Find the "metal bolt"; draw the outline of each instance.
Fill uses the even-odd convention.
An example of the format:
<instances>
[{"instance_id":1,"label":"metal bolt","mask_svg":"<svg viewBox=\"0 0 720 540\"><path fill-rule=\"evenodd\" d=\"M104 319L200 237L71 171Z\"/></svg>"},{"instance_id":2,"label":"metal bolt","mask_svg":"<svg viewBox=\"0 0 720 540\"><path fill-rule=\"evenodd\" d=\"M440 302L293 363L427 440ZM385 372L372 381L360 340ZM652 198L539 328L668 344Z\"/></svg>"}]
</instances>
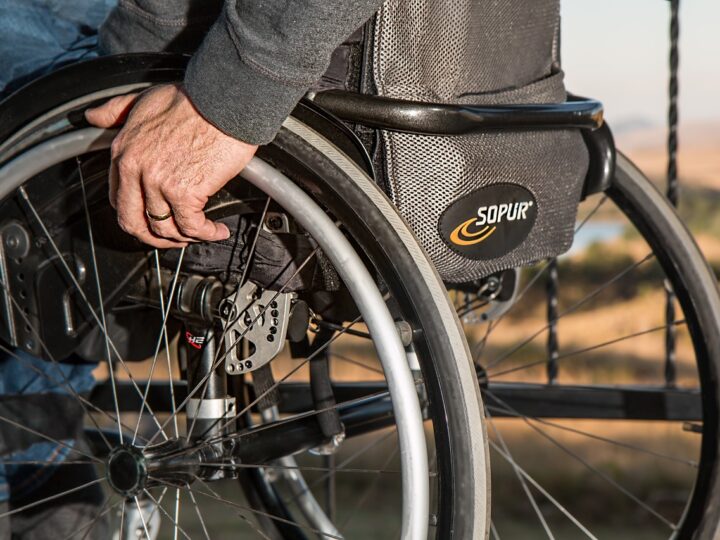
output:
<instances>
[{"instance_id":1,"label":"metal bolt","mask_svg":"<svg viewBox=\"0 0 720 540\"><path fill-rule=\"evenodd\" d=\"M271 326L269 329L270 334L274 334L273 335L277 333L277 328L275 326Z\"/></svg>"},{"instance_id":2,"label":"metal bolt","mask_svg":"<svg viewBox=\"0 0 720 540\"><path fill-rule=\"evenodd\" d=\"M413 330L410 324L403 320L398 320L400 321L396 321L396 327L403 346L407 347L412 343L413 339Z\"/></svg>"},{"instance_id":3,"label":"metal bolt","mask_svg":"<svg viewBox=\"0 0 720 540\"><path fill-rule=\"evenodd\" d=\"M273 309L271 312L271 316L274 318L277 318L279 315L279 313L277 309Z\"/></svg>"},{"instance_id":4,"label":"metal bolt","mask_svg":"<svg viewBox=\"0 0 720 540\"><path fill-rule=\"evenodd\" d=\"M267 341L269 342L273 342L274 340L274 336L270 334L271 335L267 335Z\"/></svg>"},{"instance_id":5,"label":"metal bolt","mask_svg":"<svg viewBox=\"0 0 720 540\"><path fill-rule=\"evenodd\" d=\"M492 292L496 291L499 287L500 287L501 283L500 279L496 276L492 276L488 278L487 285L489 291Z\"/></svg>"},{"instance_id":6,"label":"metal bolt","mask_svg":"<svg viewBox=\"0 0 720 540\"><path fill-rule=\"evenodd\" d=\"M268 218L266 222L269 228L276 231L281 229L283 226L283 220L278 216L272 216Z\"/></svg>"}]
</instances>

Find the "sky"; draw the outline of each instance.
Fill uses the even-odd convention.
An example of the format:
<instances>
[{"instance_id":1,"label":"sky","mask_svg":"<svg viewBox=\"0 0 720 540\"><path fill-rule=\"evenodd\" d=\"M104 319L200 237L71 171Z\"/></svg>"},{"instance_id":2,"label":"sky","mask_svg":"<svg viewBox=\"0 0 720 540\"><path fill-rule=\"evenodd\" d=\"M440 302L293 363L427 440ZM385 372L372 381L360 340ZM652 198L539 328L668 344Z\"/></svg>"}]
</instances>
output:
<instances>
[{"instance_id":1,"label":"sky","mask_svg":"<svg viewBox=\"0 0 720 540\"><path fill-rule=\"evenodd\" d=\"M669 2L665 0L562 0L562 62L568 90L576 94L594 97L604 102L607 120L616 130L651 125L661 126L665 121L667 105L668 52L669 38ZM680 122L720 122L720 0L681 0L680 17Z\"/></svg>"}]
</instances>

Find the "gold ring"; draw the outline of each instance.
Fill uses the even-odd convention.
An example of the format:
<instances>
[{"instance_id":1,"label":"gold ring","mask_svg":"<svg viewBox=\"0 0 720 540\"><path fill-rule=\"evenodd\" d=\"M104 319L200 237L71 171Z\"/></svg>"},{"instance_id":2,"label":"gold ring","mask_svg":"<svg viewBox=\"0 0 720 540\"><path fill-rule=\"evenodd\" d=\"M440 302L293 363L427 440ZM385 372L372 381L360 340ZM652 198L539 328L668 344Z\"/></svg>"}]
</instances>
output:
<instances>
[{"instance_id":1,"label":"gold ring","mask_svg":"<svg viewBox=\"0 0 720 540\"><path fill-rule=\"evenodd\" d=\"M151 213L146 209L145 211L146 215L150 220L155 221L163 221L169 219L173 214L171 210L167 213L162 215L156 215Z\"/></svg>"}]
</instances>

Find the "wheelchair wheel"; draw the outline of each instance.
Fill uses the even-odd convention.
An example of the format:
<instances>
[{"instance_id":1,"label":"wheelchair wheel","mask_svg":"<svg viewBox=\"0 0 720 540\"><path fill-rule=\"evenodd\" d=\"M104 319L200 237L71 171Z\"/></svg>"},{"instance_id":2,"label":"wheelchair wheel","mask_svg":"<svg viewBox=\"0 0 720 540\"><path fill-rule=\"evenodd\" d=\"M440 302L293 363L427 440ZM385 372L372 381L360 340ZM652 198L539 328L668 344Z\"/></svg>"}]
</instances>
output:
<instances>
[{"instance_id":1,"label":"wheelchair wheel","mask_svg":"<svg viewBox=\"0 0 720 540\"><path fill-rule=\"evenodd\" d=\"M493 472L493 537L606 537L612 534L637 538L715 538L718 534L718 366L720 362L720 308L715 277L677 213L646 177L625 156L618 156L616 176L608 192L590 197L580 207L573 249L555 261L542 261L529 268L497 275L452 293L477 363L487 410Z\"/></svg>"},{"instance_id":2,"label":"wheelchair wheel","mask_svg":"<svg viewBox=\"0 0 720 540\"><path fill-rule=\"evenodd\" d=\"M0 144L0 228L5 248L2 253L3 352L18 370L29 370L54 393L27 407L0 408L0 423L16 442L4 448L3 463L41 468L83 462L94 463L107 498L92 519L78 526L68 537L90 538L98 521L111 517L121 537L224 537L243 533L260 538L398 538L484 538L488 521L486 444L479 388L461 327L440 280L410 231L361 167L305 121L290 117L273 143L261 151L242 176L210 202L209 214L227 223L235 235L227 242L164 252L149 250L118 230L106 197L111 134L83 126L80 111L99 99L181 77L184 59L139 56L122 59L103 59L71 67L33 84L1 105L2 137ZM94 373L100 381L89 396L76 389L65 366L99 358L105 361ZM22 462L28 445L51 444L57 451L46 461ZM92 454L73 448L80 425L93 445ZM14 508L1 517L27 512L45 500ZM302 115L328 122L308 108Z\"/></svg>"}]
</instances>

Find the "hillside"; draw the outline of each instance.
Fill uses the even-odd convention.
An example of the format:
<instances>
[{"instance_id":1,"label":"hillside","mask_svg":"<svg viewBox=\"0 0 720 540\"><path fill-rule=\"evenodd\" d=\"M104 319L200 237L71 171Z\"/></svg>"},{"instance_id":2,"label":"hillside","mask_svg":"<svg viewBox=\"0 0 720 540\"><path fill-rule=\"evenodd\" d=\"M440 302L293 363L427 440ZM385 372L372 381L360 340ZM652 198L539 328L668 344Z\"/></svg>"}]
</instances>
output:
<instances>
[{"instance_id":1,"label":"hillside","mask_svg":"<svg viewBox=\"0 0 720 540\"><path fill-rule=\"evenodd\" d=\"M686 185L720 190L720 121L702 123L692 122L681 124L679 135L679 145L678 164L681 181ZM642 126L636 129L621 130L615 135L618 148L624 152L643 170L654 179L664 179L667 160L665 146L666 130L662 127Z\"/></svg>"}]
</instances>

